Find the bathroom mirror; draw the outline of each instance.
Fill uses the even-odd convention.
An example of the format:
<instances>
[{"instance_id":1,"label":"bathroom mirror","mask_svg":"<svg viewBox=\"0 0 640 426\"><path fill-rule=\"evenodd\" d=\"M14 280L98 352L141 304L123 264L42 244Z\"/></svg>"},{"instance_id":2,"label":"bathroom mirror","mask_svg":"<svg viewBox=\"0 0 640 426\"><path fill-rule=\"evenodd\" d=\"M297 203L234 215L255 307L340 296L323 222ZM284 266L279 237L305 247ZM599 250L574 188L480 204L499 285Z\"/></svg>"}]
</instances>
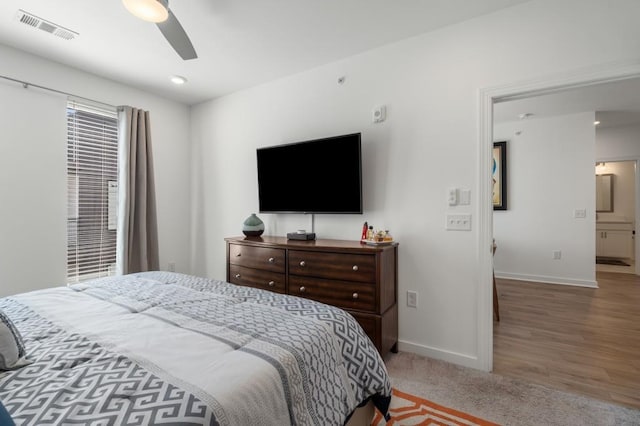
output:
<instances>
[{"instance_id":1,"label":"bathroom mirror","mask_svg":"<svg viewBox=\"0 0 640 426\"><path fill-rule=\"evenodd\" d=\"M613 174L602 174L600 175L596 175L596 212L613 212Z\"/></svg>"}]
</instances>

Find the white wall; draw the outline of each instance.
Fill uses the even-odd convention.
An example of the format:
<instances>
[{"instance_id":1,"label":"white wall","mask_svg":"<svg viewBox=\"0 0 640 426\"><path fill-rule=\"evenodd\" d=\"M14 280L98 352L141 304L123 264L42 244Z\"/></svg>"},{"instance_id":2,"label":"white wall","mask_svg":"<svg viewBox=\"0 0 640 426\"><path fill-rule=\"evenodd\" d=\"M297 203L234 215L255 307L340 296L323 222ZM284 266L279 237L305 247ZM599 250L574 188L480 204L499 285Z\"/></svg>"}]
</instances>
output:
<instances>
[{"instance_id":1,"label":"white wall","mask_svg":"<svg viewBox=\"0 0 640 426\"><path fill-rule=\"evenodd\" d=\"M66 142L66 99L61 96L34 90L26 90L16 85L11 86L0 83L0 128L2 132L0 144L0 296L62 283L66 277Z\"/></svg>"},{"instance_id":2,"label":"white wall","mask_svg":"<svg viewBox=\"0 0 640 426\"><path fill-rule=\"evenodd\" d=\"M640 158L640 124L634 124L636 125L619 126L596 128L596 160L601 161Z\"/></svg>"},{"instance_id":3,"label":"white wall","mask_svg":"<svg viewBox=\"0 0 640 426\"><path fill-rule=\"evenodd\" d=\"M149 110L152 124L153 150L156 184L161 268L166 268L168 261L174 261L178 271L189 272L190 222L190 150L189 107L153 95L0 45L0 74L114 105L128 105ZM50 173L59 173L66 161L64 139L58 140L53 134L45 138L39 137L38 128L10 138L5 133L0 139L0 148L3 154L2 164L12 164L17 168L32 169L27 166L28 158L24 158L25 147L31 147L43 155L52 154L47 158L42 158L30 177L38 182L43 194L39 208L32 210L28 216L23 216L20 210L1 208L0 222L4 224L19 224L28 219L23 228L25 242L34 242L39 246L29 255L12 250L5 235L0 236L0 245L3 256L0 274L0 296L47 286L57 286L65 283L66 241L66 222L49 223L60 211L60 204L51 204L59 198L59 181L50 179ZM0 84L12 95L0 97L0 113L12 110L16 106L28 106L37 89L23 89L20 85L1 80ZM13 201L34 195L32 188L13 176L11 181L2 181L2 193ZM59 113L63 131L62 138L66 137L66 118L64 109ZM40 268L38 277L19 273ZM41 237L44 225L34 224L38 221L48 224L46 237ZM62 209L66 207L66 194L62 199ZM30 117L37 122L40 115ZM56 155L52 143L57 144ZM5 203L4 196L0 202Z\"/></svg>"},{"instance_id":4,"label":"white wall","mask_svg":"<svg viewBox=\"0 0 640 426\"><path fill-rule=\"evenodd\" d=\"M593 170L595 151L594 112L497 124L494 127L494 140L507 140L508 202L508 211L495 211L493 216L494 236L497 246L494 262L496 277L596 287L595 276L595 180ZM574 218L574 209L586 209L586 218ZM561 250L561 259L553 260L553 251Z\"/></svg>"},{"instance_id":5,"label":"white wall","mask_svg":"<svg viewBox=\"0 0 640 426\"><path fill-rule=\"evenodd\" d=\"M320 236L357 240L363 220L389 229L399 242L399 298L400 348L472 366L482 366L478 349L478 276L477 227L470 232L449 232L444 229L446 212L478 214L478 201L472 192L472 205L449 208L446 202L447 187L478 188L478 90L615 61L640 59L640 28L635 19L640 13L640 3L634 0L609 2L541 0L528 3L375 50L194 107L192 117L194 182L193 187L193 271L219 279L225 276L224 236L240 235L242 220L257 209L255 147L351 132L362 131L363 143L365 214L361 216L318 216L315 229ZM282 235L289 230L308 227L308 217L264 216L268 234ZM383 104L387 106L387 122L371 124L371 108ZM419 308L406 308L406 290L419 292ZM343 86L336 83L339 76L347 76Z\"/></svg>"}]
</instances>

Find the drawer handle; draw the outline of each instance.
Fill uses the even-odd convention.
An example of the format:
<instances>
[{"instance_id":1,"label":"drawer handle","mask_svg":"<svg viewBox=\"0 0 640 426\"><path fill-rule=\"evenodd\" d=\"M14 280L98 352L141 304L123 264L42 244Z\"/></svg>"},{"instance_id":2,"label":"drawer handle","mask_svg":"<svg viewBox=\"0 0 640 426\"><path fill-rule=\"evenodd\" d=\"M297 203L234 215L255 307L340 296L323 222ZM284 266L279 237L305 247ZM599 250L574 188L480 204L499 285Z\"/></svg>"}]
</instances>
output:
<instances>
[{"instance_id":1,"label":"drawer handle","mask_svg":"<svg viewBox=\"0 0 640 426\"><path fill-rule=\"evenodd\" d=\"M239 273L235 275L235 278L240 278L241 276Z\"/></svg>"},{"instance_id":2,"label":"drawer handle","mask_svg":"<svg viewBox=\"0 0 640 426\"><path fill-rule=\"evenodd\" d=\"M302 285L299 289L300 293L304 293L306 290L307 289L303 286Z\"/></svg>"},{"instance_id":3,"label":"drawer handle","mask_svg":"<svg viewBox=\"0 0 640 426\"><path fill-rule=\"evenodd\" d=\"M276 284L275 283L274 281L269 281L268 286L272 287Z\"/></svg>"},{"instance_id":4,"label":"drawer handle","mask_svg":"<svg viewBox=\"0 0 640 426\"><path fill-rule=\"evenodd\" d=\"M353 271L358 271L359 269L357 265L355 265L352 267Z\"/></svg>"},{"instance_id":5,"label":"drawer handle","mask_svg":"<svg viewBox=\"0 0 640 426\"><path fill-rule=\"evenodd\" d=\"M275 262L275 258L271 257L268 259L269 264L270 263L274 263Z\"/></svg>"},{"instance_id":6,"label":"drawer handle","mask_svg":"<svg viewBox=\"0 0 640 426\"><path fill-rule=\"evenodd\" d=\"M241 252L238 252L236 255L236 257L240 257L241 256Z\"/></svg>"},{"instance_id":7,"label":"drawer handle","mask_svg":"<svg viewBox=\"0 0 640 426\"><path fill-rule=\"evenodd\" d=\"M354 299L358 299L359 296L357 292L355 292L354 294L353 292L352 298Z\"/></svg>"},{"instance_id":8,"label":"drawer handle","mask_svg":"<svg viewBox=\"0 0 640 426\"><path fill-rule=\"evenodd\" d=\"M304 267L306 264L306 262L304 261L300 261L300 266Z\"/></svg>"}]
</instances>

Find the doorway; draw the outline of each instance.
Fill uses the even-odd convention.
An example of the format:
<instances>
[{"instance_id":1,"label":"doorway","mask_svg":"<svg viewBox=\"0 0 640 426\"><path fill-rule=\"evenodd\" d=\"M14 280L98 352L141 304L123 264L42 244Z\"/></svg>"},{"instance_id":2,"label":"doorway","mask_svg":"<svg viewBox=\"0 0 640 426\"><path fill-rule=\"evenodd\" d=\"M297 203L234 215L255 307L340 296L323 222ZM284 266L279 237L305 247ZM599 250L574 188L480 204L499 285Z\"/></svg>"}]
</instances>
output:
<instances>
[{"instance_id":1,"label":"doorway","mask_svg":"<svg viewBox=\"0 0 640 426\"><path fill-rule=\"evenodd\" d=\"M621 147L620 144L615 148L619 150L612 153L603 154L596 149L597 154L593 159L600 163L606 162L604 160L608 160L607 163L610 163L611 168L613 169L611 174L618 175L623 173L613 166L618 166L620 165L615 163L627 163L627 167L630 163L632 171L631 184L632 188L630 190L632 195L631 200L627 200L630 205L629 209L625 208L623 209L620 205L616 207L612 206L612 212L598 212L598 218L600 222L627 222L631 224L632 228L630 231L631 233L635 228L635 224L640 222L637 218L638 206L638 195L637 197L639 186L638 181L638 177L636 171L638 163L638 159L640 158L640 153L631 152L625 153L618 152ZM563 287L559 293L566 293L571 295L570 298L581 296L582 297L586 291L587 295L585 301L589 300L589 292L593 293L596 290L586 289L582 289L578 288L574 289L567 289L567 287L563 286L558 287ZM636 264L635 259L638 252L635 239L633 237L631 244L632 244L631 249L632 251L629 258L630 262ZM586 87L593 87L608 84L607 79L602 80L604 81L593 82L590 84L583 86ZM593 218L594 228L590 229L594 230L596 223L595 213L595 208L592 207L590 210ZM581 372L579 373L575 372L576 380L578 381L580 380L580 376L589 378L587 372L586 376ZM623 196L622 192L625 192L619 188L614 190L613 194L619 193L618 195L622 197ZM519 289L518 283L508 283L512 286L510 290ZM532 287L539 286L545 287L545 284L527 283L527 285ZM607 285L612 284L608 281L616 281L615 277L612 279L610 275L606 276L607 281ZM561 309L561 314L558 320L561 320L566 313L566 309ZM638 277L633 276L629 279L636 281L632 281L637 284L637 278ZM630 75L629 78L630 80L638 76L638 72L634 75ZM537 368L534 362L529 366L533 369ZM555 95L563 91L558 89L559 90L554 90ZM557 330L549 329L548 332L552 334ZM592 263L594 270L594 277L596 267L592 259ZM527 99L524 95L520 95L519 99ZM493 344L493 332L490 338L492 346ZM546 286L550 287L552 292L555 291L554 286ZM554 297L565 297L561 295L559 295L554 295ZM530 349L526 354L531 354L533 353ZM574 290L578 296L571 294ZM534 93L532 97L540 96ZM595 205L595 194L593 195L594 201L594 207ZM534 309L531 304L528 308ZM634 334L633 339L638 339ZM599 111L596 107L593 111ZM640 129L640 123L636 126ZM493 363L493 352L491 358ZM493 138L491 141L484 141L487 142L493 142ZM630 197L626 195L626 200ZM594 256L596 251L594 246ZM636 91L636 97L639 92ZM614 158L618 160L614 162ZM566 337L560 340L564 339L566 342ZM571 87L566 89L571 90ZM626 161L619 161L624 159ZM595 180L594 182L594 189L595 187ZM597 231L595 234L597 238ZM598 241L595 239L594 243ZM640 139L640 138L636 138L636 140ZM591 166L593 168L593 162ZM628 171L624 172L628 174ZM599 294L603 294L600 291ZM523 378L526 380L526 376ZM625 384L626 387L629 384ZM595 392L598 392L597 388ZM637 402L633 403L637 405ZM632 127L637 125L634 124ZM613 274L614 276L618 274ZM596 388L598 386L593 386ZM607 304L609 303L607 300ZM493 367L492 363L491 367ZM603 282L604 285L604 279Z\"/></svg>"},{"instance_id":2,"label":"doorway","mask_svg":"<svg viewBox=\"0 0 640 426\"><path fill-rule=\"evenodd\" d=\"M636 160L622 160L618 161L597 161L595 166L596 180L596 271L617 273L636 274L635 233L638 213L636 209L637 164ZM607 127L596 131L597 136L606 141L609 132ZM640 127L637 136L640 140Z\"/></svg>"},{"instance_id":3,"label":"doorway","mask_svg":"<svg viewBox=\"0 0 640 426\"><path fill-rule=\"evenodd\" d=\"M493 283L493 261L492 257L493 247L493 206L491 202L493 185L491 167L493 143L493 109L495 103L558 92L564 90L590 86L640 77L640 63L608 66L605 70L596 66L590 71L582 70L560 76L552 76L541 80L504 86L481 89L479 93L479 139L478 198L486 201L478 206L477 218L478 228L478 273L481 289L478 299L478 365L487 372L493 369L493 307L492 303Z\"/></svg>"}]
</instances>

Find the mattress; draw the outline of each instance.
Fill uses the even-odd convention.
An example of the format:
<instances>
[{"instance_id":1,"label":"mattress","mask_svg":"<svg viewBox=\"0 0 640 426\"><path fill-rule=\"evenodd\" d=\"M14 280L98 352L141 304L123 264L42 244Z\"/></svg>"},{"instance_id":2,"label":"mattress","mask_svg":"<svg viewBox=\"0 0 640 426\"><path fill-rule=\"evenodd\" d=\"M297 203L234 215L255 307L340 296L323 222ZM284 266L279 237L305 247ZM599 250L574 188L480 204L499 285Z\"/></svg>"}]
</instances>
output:
<instances>
[{"instance_id":1,"label":"mattress","mask_svg":"<svg viewBox=\"0 0 640 426\"><path fill-rule=\"evenodd\" d=\"M338 308L305 299L193 276L164 272L147 272L99 279L79 284L27 293L0 299L0 308L12 321L22 336L30 364L15 370L0 372L0 400L16 424L32 425L59 424L131 425L164 424L201 425L344 425L357 407L370 401L385 415L391 398L391 385L382 359L365 333L348 313Z\"/></svg>"}]
</instances>

